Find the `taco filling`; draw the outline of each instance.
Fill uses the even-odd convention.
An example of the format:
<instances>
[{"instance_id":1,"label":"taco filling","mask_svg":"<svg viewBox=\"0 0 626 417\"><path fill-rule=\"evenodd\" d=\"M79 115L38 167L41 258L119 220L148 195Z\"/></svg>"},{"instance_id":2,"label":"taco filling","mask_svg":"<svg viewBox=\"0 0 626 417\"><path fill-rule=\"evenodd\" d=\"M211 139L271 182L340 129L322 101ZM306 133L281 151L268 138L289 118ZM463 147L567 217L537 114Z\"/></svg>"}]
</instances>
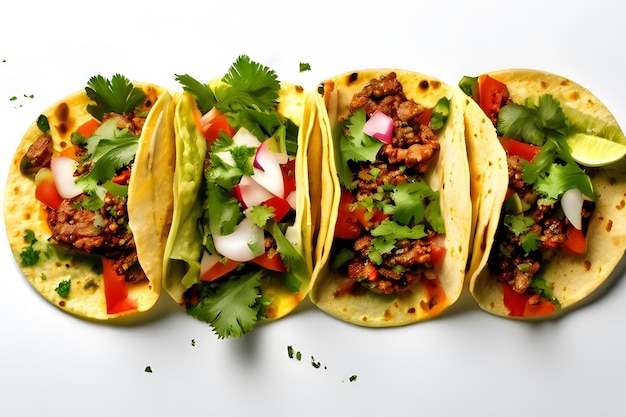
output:
<instances>
[{"instance_id":1,"label":"taco filling","mask_svg":"<svg viewBox=\"0 0 626 417\"><path fill-rule=\"evenodd\" d=\"M258 321L280 317L288 313L302 300L308 289L309 267L304 255L301 222L304 207L300 199L305 191L296 189L302 178L296 178L299 129L302 108L295 105L295 110L283 103L302 94L302 88L281 86L274 71L251 60L246 56L240 56L227 75L213 84L204 84L187 75L176 76L187 92L182 96L177 115L180 160L176 169L193 169L193 179L180 177L176 182L182 191L178 196L166 262L166 289L184 307L190 316L209 323L220 338L241 336L251 330Z\"/></svg>"},{"instance_id":2,"label":"taco filling","mask_svg":"<svg viewBox=\"0 0 626 417\"><path fill-rule=\"evenodd\" d=\"M560 301L553 294L553 284L549 284L542 274L545 267L555 256L576 256L585 254L587 248L586 237L589 221L594 212L596 195L590 178L584 169L573 158L565 141L575 128L558 99L549 94L526 98L523 102L514 103L505 84L487 75L476 78L465 78L461 83L462 88L476 99L480 106L496 127L500 141L507 154L508 174L508 188L488 265L489 270L503 286L504 302L511 316L522 316L550 314L560 308Z\"/></svg>"},{"instance_id":3,"label":"taco filling","mask_svg":"<svg viewBox=\"0 0 626 417\"><path fill-rule=\"evenodd\" d=\"M73 109L65 101L55 108L53 127L47 116L41 115L36 123L40 133L26 151L20 162L21 173L34 181L35 199L40 202L49 232L45 243L36 241L42 237L30 230L25 232L32 235L28 246L22 251L22 265L32 267L38 263L49 262L53 252L62 259L69 257L93 257L88 263L104 277L107 314L115 314L136 309L138 300L127 298L127 285L144 283L149 279L139 262L134 236L130 228L127 202L129 185L139 141L148 113L157 100L159 92L150 86L144 89L132 85L124 76L117 74L110 80L97 76L92 77L85 90L87 97L93 101L83 109ZM73 122L75 115L85 110L90 115L75 130L66 132L65 123ZM69 135L69 142L55 143L50 129ZM58 294L65 298L69 297L72 282L68 279L63 281L67 290ZM84 289L100 285L95 281L88 281Z\"/></svg>"},{"instance_id":4,"label":"taco filling","mask_svg":"<svg viewBox=\"0 0 626 417\"><path fill-rule=\"evenodd\" d=\"M436 266L440 264L445 252L443 244L444 224L441 215L438 191L433 191L423 177L437 158L440 145L436 131L444 126L448 112L448 101L445 97L433 108L427 108L406 96L394 71L378 79L371 80L351 98L348 118L337 126L341 129L335 143L339 151L335 155L341 186L341 197L335 229L332 265L351 280L372 291L383 294L404 294L421 280L437 280Z\"/></svg>"}]
</instances>

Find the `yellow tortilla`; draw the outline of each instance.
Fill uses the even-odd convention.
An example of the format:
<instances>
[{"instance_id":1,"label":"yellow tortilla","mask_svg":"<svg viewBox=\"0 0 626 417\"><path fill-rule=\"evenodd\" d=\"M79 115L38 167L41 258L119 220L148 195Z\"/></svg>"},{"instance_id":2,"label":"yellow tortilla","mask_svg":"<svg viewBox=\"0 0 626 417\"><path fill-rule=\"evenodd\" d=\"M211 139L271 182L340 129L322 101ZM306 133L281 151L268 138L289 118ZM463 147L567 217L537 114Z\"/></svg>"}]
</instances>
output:
<instances>
[{"instance_id":1,"label":"yellow tortilla","mask_svg":"<svg viewBox=\"0 0 626 417\"><path fill-rule=\"evenodd\" d=\"M469 251L471 211L469 172L464 134L463 104L460 92L437 79L416 72L386 69L376 69L343 74L324 82L323 101L317 107L317 116L320 120L321 137L324 142L321 157L322 162L320 200L322 205L318 239L315 252L316 260L309 299L319 308L340 320L367 327L384 327L404 325L435 317L455 302L462 291ZM421 282L414 286L407 296L382 295L368 290L358 295L349 294L342 290L348 278L330 269L330 254L340 197L340 187L337 177L332 140L332 128L349 114L348 105L353 95L362 89L368 81L386 75L391 71L395 71L407 98L412 99L428 108L432 108L442 96L450 99L450 114L446 125L438 135L441 147L434 165L425 175L425 179L432 189L440 191L441 208L446 230L445 240L446 254L438 277L444 294L431 294Z\"/></svg>"},{"instance_id":2,"label":"yellow tortilla","mask_svg":"<svg viewBox=\"0 0 626 417\"><path fill-rule=\"evenodd\" d=\"M543 267L542 275L552 289L554 295L561 305L561 311L573 306L590 296L611 274L623 256L626 246L626 224L623 220L626 210L626 162L623 158L620 162L605 167L585 169L590 177L597 196L596 206L587 231L587 253L578 257L561 252ZM521 69L513 69L487 73L493 78L506 84L513 101L518 103L529 97L535 97L545 94L550 94L559 100L564 109L572 109L598 119L601 124L620 130L614 117L598 98L585 88L562 76L535 70ZM477 271L470 279L469 289L481 308L496 315L508 317L509 312L504 304L501 284L490 273L487 267ZM492 186L502 183L508 183L508 176L506 172L494 176L489 180ZM500 211L496 206L493 211L491 222L497 224ZM494 237L493 232L489 232L487 247L492 247ZM595 127L590 125L590 131L594 131Z\"/></svg>"},{"instance_id":3,"label":"yellow tortilla","mask_svg":"<svg viewBox=\"0 0 626 417\"><path fill-rule=\"evenodd\" d=\"M152 201L143 202L141 195L150 192L151 182L159 183L161 177L151 178L152 173L142 172L143 161L154 159L154 149L160 149L158 159L167 158L169 143L172 139L168 125L170 116L160 116L170 111L171 98L167 92L156 86L145 84L134 84L146 90L148 97L156 94L159 98L152 108L140 138L136 159L139 165L132 171L129 195L138 194L137 198L129 198L129 220L137 243L140 262L146 262L145 271L148 278L140 283L128 285L128 296L137 301L137 309L115 314L107 314L105 296L99 257L74 253L52 251L40 256L40 260L33 266L26 266L22 263L20 254L28 245L24 238L25 232L30 229L41 246L46 243L51 234L46 219L47 215L42 203L35 198L35 184L33 176L25 176L20 171L20 162L27 149L41 133L35 122L29 127L16 151L10 167L6 185L4 213L8 239L12 252L25 277L37 292L54 305L69 313L88 319L106 320L148 310L155 304L161 290L161 276L151 263L150 257L159 256L159 248L148 248L144 251L142 246L158 240L150 236L154 233L162 233L167 215L168 200L171 206L172 197L167 193L162 194L160 202L164 217L158 220L153 216L146 216L146 210L152 211ZM42 113L48 117L55 155L70 145L70 134L92 117L85 109L90 100L84 91L79 91L57 102ZM61 282L70 280L70 290L67 297L61 297L56 289ZM168 168L164 165L161 175L165 174Z\"/></svg>"}]
</instances>

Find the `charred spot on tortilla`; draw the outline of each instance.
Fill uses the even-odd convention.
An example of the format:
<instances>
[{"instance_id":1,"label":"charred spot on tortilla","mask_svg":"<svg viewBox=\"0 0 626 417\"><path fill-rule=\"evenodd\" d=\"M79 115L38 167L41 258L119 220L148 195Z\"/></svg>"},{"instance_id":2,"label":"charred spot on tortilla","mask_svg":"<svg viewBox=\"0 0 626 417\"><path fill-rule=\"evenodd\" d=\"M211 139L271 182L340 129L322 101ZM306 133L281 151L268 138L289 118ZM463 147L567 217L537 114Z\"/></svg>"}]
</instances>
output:
<instances>
[{"instance_id":1,"label":"charred spot on tortilla","mask_svg":"<svg viewBox=\"0 0 626 417\"><path fill-rule=\"evenodd\" d=\"M359 79L359 77L358 73L354 72L355 73L352 73L348 76L347 85L349 85L355 82Z\"/></svg>"}]
</instances>

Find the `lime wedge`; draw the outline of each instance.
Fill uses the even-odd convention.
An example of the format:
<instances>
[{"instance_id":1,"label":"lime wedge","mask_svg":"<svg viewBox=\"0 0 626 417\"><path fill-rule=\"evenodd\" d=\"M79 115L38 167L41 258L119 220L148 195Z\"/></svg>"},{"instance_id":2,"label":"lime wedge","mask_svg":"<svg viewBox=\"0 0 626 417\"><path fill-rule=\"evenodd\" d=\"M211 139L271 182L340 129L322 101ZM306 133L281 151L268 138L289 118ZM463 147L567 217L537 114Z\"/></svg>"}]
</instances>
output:
<instances>
[{"instance_id":1,"label":"lime wedge","mask_svg":"<svg viewBox=\"0 0 626 417\"><path fill-rule=\"evenodd\" d=\"M579 163L586 166L593 167L608 165L622 159L626 154L626 145L597 136L581 133L566 138L566 141L570 148L572 157Z\"/></svg>"}]
</instances>

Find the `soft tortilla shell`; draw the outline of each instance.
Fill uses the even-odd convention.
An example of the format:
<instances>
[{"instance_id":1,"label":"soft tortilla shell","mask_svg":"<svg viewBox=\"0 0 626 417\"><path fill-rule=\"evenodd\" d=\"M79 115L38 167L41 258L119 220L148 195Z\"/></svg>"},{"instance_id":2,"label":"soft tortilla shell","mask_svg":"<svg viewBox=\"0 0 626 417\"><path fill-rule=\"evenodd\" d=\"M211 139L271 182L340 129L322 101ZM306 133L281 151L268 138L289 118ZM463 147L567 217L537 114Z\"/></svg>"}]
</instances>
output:
<instances>
[{"instance_id":1,"label":"soft tortilla shell","mask_svg":"<svg viewBox=\"0 0 626 417\"><path fill-rule=\"evenodd\" d=\"M67 312L87 319L106 320L150 309L157 301L161 285L159 280L152 280L129 286L129 296L137 301L137 309L129 312L114 314L107 314L102 275L95 270L99 259L95 257L83 256L42 258L35 266L29 267L20 265L20 254L27 245L24 239L25 230L32 230L35 234L37 241L46 242L51 234L47 224L45 210L42 205L35 197L35 186L33 178L22 175L20 171L20 162L27 149L41 133L34 122L28 129L16 151L10 167L6 185L4 211L8 240L13 254L25 277L37 292L50 302ZM53 139L55 154L70 145L70 135L80 125L93 117L86 112L86 106L90 101L83 90L69 96L53 105L42 113L48 117ZM55 290L60 282L68 279L72 280L69 298L61 298ZM156 88L160 94L161 89L154 86L135 84L144 88ZM144 142L152 139L144 134L139 141ZM145 225L138 228L148 230L152 225Z\"/></svg>"},{"instance_id":2,"label":"soft tortilla shell","mask_svg":"<svg viewBox=\"0 0 626 417\"><path fill-rule=\"evenodd\" d=\"M587 169L597 195L596 209L590 221L587 235L588 249L586 255L576 256L560 254L547 264L542 275L553 289L554 294L561 304L561 311L585 299L609 277L623 256L626 246L626 223L622 221L626 211L626 160L607 167ZM494 78L506 84L513 100L519 102L529 97L550 94L557 98L563 106L570 107L598 118L610 125L618 126L616 120L607 108L588 90L564 77L536 70L514 69L488 73ZM501 286L490 273L488 268L484 268L479 275L472 277L469 285L473 296L484 310L500 316L508 316L508 310L503 303L503 294ZM493 180L508 183L508 176L503 176L499 179L494 176ZM494 210L493 222L497 223L499 217ZM491 233L490 238L492 244L494 237Z\"/></svg>"},{"instance_id":3,"label":"soft tortilla shell","mask_svg":"<svg viewBox=\"0 0 626 417\"><path fill-rule=\"evenodd\" d=\"M386 327L404 325L436 316L456 301L462 291L469 249L471 213L469 174L464 133L463 107L460 92L429 76L407 71L384 69L376 69L343 74L324 82L324 104L317 111L325 143L322 156L324 183L320 195L322 215L310 296L313 303L324 311L341 320L366 327ZM434 190L440 190L442 214L445 222L447 253L438 277L445 297L432 299L424 285L418 283L406 297L386 296L367 291L358 295L352 295L342 290L348 279L332 271L329 266L330 255L340 196L340 188L337 177L332 139L333 126L349 115L348 105L353 95L372 79L386 75L392 71L396 72L398 80L402 83L406 96L428 107L433 107L441 97L446 96L450 99L450 115L446 126L439 135L441 146L436 163L424 178Z\"/></svg>"}]
</instances>

